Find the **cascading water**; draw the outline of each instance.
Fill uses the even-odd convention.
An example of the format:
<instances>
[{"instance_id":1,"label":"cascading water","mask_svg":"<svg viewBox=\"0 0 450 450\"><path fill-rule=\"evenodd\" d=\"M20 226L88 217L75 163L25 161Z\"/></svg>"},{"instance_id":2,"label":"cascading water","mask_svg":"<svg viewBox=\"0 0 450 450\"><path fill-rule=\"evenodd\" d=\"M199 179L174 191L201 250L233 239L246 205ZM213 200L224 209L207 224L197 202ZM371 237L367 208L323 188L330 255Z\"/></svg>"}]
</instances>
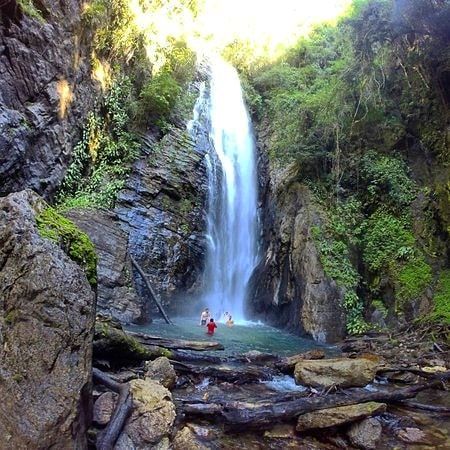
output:
<instances>
[{"instance_id":1,"label":"cascading water","mask_svg":"<svg viewBox=\"0 0 450 450\"><path fill-rule=\"evenodd\" d=\"M247 293L247 285L252 272L257 262L257 184L255 146L249 117L244 103L239 79L236 71L233 67L221 60L212 60L211 65L211 80L209 109L210 129L210 138L214 147L207 156L209 192L207 225L208 229L208 244L205 275L205 293L203 298L205 306L209 307L216 319L223 317L223 312L230 312L235 322L244 321L244 304Z\"/></svg>"}]
</instances>

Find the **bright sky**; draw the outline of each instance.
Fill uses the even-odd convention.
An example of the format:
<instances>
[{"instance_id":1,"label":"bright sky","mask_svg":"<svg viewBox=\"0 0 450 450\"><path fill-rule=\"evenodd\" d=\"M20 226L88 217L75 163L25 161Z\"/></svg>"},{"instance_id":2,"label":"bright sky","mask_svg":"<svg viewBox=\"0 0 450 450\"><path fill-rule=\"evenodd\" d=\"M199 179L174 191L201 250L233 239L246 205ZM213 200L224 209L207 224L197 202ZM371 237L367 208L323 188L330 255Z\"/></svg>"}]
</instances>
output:
<instances>
[{"instance_id":1,"label":"bright sky","mask_svg":"<svg viewBox=\"0 0 450 450\"><path fill-rule=\"evenodd\" d=\"M282 45L286 47L296 42L300 36L306 34L314 24L326 21L333 21L349 7L351 0L204 0L204 6L196 19L186 7L180 6L179 0L166 0L158 2L148 1L143 10L141 0L128 0L135 15L138 27L151 33L147 50L149 56L158 54L156 49L164 46L169 37L186 39L194 49L208 51L212 49L220 51L228 44L236 40L248 40L252 45L254 54L267 57L276 56L277 51ZM156 68L164 62L151 61Z\"/></svg>"},{"instance_id":2,"label":"bright sky","mask_svg":"<svg viewBox=\"0 0 450 450\"><path fill-rule=\"evenodd\" d=\"M269 44L269 48L275 49L277 45L283 44L287 45L296 41L300 35L305 34L314 24L335 19L345 11L350 4L352 0L205 0L205 10L198 21L199 29L204 33L214 36L214 40L220 44L231 41L235 38L247 39L260 44Z\"/></svg>"}]
</instances>

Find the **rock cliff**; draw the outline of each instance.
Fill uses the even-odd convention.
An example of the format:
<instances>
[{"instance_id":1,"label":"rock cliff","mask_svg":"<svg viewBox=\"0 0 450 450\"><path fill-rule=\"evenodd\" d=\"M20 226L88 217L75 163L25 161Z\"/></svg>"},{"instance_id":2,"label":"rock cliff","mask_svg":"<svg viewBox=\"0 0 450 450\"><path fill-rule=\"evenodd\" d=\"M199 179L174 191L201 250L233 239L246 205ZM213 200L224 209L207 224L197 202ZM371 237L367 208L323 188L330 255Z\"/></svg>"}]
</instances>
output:
<instances>
[{"instance_id":1,"label":"rock cliff","mask_svg":"<svg viewBox=\"0 0 450 450\"><path fill-rule=\"evenodd\" d=\"M188 306L187 297L195 297L201 286L201 275L203 270L205 246L203 235L205 227L204 209L206 201L207 184L203 152L196 148L188 132L176 127L159 142L148 137L144 139L143 150L146 154L134 164L132 173L127 182L125 189L121 192L115 209L123 230L127 233L129 241L129 251L146 273L150 281L160 293L163 303L171 309L179 312ZM147 294L140 278L135 277L139 293L145 297Z\"/></svg>"},{"instance_id":2,"label":"rock cliff","mask_svg":"<svg viewBox=\"0 0 450 450\"><path fill-rule=\"evenodd\" d=\"M46 206L42 199L30 191L21 191L0 200L0 395L2 400L0 407L0 449L59 448L87 449L86 433L90 412L92 344L95 309L95 296L82 269L76 264L54 243L39 236L36 224L36 215Z\"/></svg>"},{"instance_id":3,"label":"rock cliff","mask_svg":"<svg viewBox=\"0 0 450 450\"><path fill-rule=\"evenodd\" d=\"M90 75L90 51L86 45L86 28L82 27L81 15L83 2L79 0L67 0L56 3L48 0L30 3L34 9L34 17L23 13L15 0L2 2L0 23L0 195L24 189L31 188L46 198L51 198L62 179L71 156L72 145L79 136L79 127L93 103L95 91Z\"/></svg>"},{"instance_id":4,"label":"rock cliff","mask_svg":"<svg viewBox=\"0 0 450 450\"><path fill-rule=\"evenodd\" d=\"M116 216L111 212L104 210L86 210L71 210L65 215L89 236L95 247L98 258L97 270L98 274L97 297L97 312L109 316L119 319L122 323L131 323L146 320L146 307L142 299L137 296L132 278L132 269L128 254L128 240L126 235L121 229Z\"/></svg>"},{"instance_id":5,"label":"rock cliff","mask_svg":"<svg viewBox=\"0 0 450 450\"><path fill-rule=\"evenodd\" d=\"M262 151L260 160L261 180L261 213L263 229L261 260L250 281L250 289L251 295L248 306L249 314L280 327L285 327L298 333L311 335L314 339L323 342L334 342L345 336L345 314L341 305L343 293L333 280L325 275L311 231L312 227L320 224L320 215L311 198L308 188L297 181L298 167L293 164L283 171L270 169L264 150L264 143L259 140Z\"/></svg>"}]
</instances>

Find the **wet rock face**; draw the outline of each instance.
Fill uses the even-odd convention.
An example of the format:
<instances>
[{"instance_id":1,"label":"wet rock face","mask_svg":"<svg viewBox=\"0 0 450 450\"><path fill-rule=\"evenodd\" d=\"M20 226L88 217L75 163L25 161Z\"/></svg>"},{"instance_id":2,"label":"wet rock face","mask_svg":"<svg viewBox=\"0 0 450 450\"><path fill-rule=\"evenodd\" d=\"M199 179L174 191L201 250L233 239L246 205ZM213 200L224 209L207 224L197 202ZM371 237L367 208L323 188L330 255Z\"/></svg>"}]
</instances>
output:
<instances>
[{"instance_id":1,"label":"wet rock face","mask_svg":"<svg viewBox=\"0 0 450 450\"><path fill-rule=\"evenodd\" d=\"M186 131L174 129L157 144L149 137L145 140L143 148L146 155L134 164L132 173L117 202L116 211L123 229L129 236L129 251L148 276L150 282L161 296L162 302L170 310L180 311L189 304L186 298L196 295L201 287L205 249L204 233L206 222L204 210L206 202L207 178L204 160L204 152L196 148L193 141ZM135 277L138 293L147 298L147 293L140 277Z\"/></svg>"},{"instance_id":2,"label":"wet rock face","mask_svg":"<svg viewBox=\"0 0 450 450\"><path fill-rule=\"evenodd\" d=\"M138 322L146 318L146 307L141 299L137 296L132 278L132 269L128 254L128 244L127 237L120 227L115 215L106 211L94 210L72 210L65 215L88 235L95 247L98 258L97 273L98 284L97 289L97 312L117 319L124 323Z\"/></svg>"},{"instance_id":3,"label":"wet rock face","mask_svg":"<svg viewBox=\"0 0 450 450\"><path fill-rule=\"evenodd\" d=\"M33 448L86 448L86 429L90 413L92 343L95 305L95 298L84 272L55 244L39 236L34 219L36 212L45 207L44 202L32 191L22 191L0 199L0 398L0 448L26 449Z\"/></svg>"},{"instance_id":4,"label":"wet rock face","mask_svg":"<svg viewBox=\"0 0 450 450\"><path fill-rule=\"evenodd\" d=\"M42 11L43 21L19 13L19 9L2 10L2 18L0 22L0 196L26 188L31 188L46 198L51 197L62 178L69 162L72 145L78 137L83 120L93 103L94 88L90 77L89 56L90 52L84 44L85 37L81 33L81 9L83 4L82 0L66 0L58 2L43 0L34 3ZM17 3L11 0L4 8Z\"/></svg>"},{"instance_id":5,"label":"wet rock face","mask_svg":"<svg viewBox=\"0 0 450 450\"><path fill-rule=\"evenodd\" d=\"M296 181L297 169L293 166L280 173L272 173L262 201L266 208L262 211L265 247L261 260L251 279L251 297L249 307L251 313L278 326L284 326L294 331L310 334L316 341L331 342L339 340L345 335L345 315L341 306L342 300L342 293L333 280L326 276L321 265L318 252L310 229L319 224L319 216L311 200L308 188Z\"/></svg>"}]
</instances>

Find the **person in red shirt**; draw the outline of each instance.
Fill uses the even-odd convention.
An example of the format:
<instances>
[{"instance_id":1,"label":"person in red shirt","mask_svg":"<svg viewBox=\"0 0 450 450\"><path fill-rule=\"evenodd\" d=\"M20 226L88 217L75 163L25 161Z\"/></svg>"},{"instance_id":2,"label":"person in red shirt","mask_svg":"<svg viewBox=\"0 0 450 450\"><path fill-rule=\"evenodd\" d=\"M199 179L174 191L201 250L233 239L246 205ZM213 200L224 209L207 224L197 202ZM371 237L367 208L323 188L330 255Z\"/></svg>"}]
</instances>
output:
<instances>
[{"instance_id":1,"label":"person in red shirt","mask_svg":"<svg viewBox=\"0 0 450 450\"><path fill-rule=\"evenodd\" d=\"M209 323L207 325L207 334L212 336L214 333L215 328L217 328L217 327L216 323L215 323L213 318L211 318Z\"/></svg>"}]
</instances>

